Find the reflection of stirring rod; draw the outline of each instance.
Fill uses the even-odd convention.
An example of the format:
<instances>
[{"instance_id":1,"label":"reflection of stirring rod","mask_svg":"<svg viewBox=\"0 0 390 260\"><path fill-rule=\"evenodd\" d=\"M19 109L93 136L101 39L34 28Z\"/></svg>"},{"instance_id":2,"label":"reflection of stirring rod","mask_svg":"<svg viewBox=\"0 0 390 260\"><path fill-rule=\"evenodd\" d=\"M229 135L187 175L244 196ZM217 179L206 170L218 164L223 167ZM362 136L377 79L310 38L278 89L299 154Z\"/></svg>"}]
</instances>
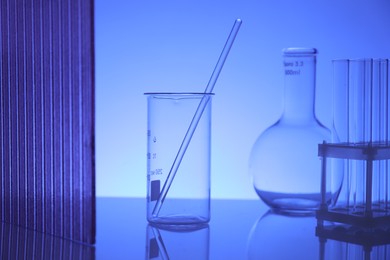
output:
<instances>
[{"instance_id":1,"label":"reflection of stirring rod","mask_svg":"<svg viewBox=\"0 0 390 260\"><path fill-rule=\"evenodd\" d=\"M188 129L179 149L175 159L168 175L152 213L153 217L157 217L171 185L179 167L184 155L193 135L199 121L208 102L210 98L209 95L204 95L196 111ZM211 94L215 84L222 69L226 59L233 44L242 22L242 19L237 19L234 24L229 36L227 40L220 56L208 83L204 93L207 94Z\"/></svg>"},{"instance_id":2,"label":"reflection of stirring rod","mask_svg":"<svg viewBox=\"0 0 390 260\"><path fill-rule=\"evenodd\" d=\"M169 256L165 246L161 235L159 229L152 226L150 226L152 230L152 231L157 243L157 245L161 254L161 258L164 260L169 260Z\"/></svg>"}]
</instances>

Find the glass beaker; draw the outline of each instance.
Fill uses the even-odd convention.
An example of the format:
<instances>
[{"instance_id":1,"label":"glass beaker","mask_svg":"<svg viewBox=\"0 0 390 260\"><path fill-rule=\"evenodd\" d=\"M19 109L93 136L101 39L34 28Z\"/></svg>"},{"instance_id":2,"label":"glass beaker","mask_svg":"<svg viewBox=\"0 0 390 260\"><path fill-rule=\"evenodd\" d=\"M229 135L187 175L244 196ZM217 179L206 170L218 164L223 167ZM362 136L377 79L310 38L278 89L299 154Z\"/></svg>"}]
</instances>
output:
<instances>
[{"instance_id":1,"label":"glass beaker","mask_svg":"<svg viewBox=\"0 0 390 260\"><path fill-rule=\"evenodd\" d=\"M255 143L252 149L249 168L252 176L255 190L262 200L273 209L288 213L310 213L317 209L321 202L321 163L318 157L318 144L331 141L331 132L317 120L315 113L315 95L316 61L317 50L313 48L288 48L283 50L283 58L285 86L284 93L284 112L278 121L262 133ZM326 191L328 204L335 195L330 189Z\"/></svg>"},{"instance_id":2,"label":"glass beaker","mask_svg":"<svg viewBox=\"0 0 390 260\"><path fill-rule=\"evenodd\" d=\"M191 224L195 225L208 222L210 218L210 157L211 149L210 145L211 129L211 99L214 94L198 93L144 93L147 97L147 220L152 223L170 225ZM167 181L172 171L173 164L195 113L200 103L206 97L208 100L187 148L172 182ZM162 204L160 209L156 211L157 203L160 199ZM167 191L165 198L161 198L163 189ZM168 189L162 188L169 184Z\"/></svg>"}]
</instances>

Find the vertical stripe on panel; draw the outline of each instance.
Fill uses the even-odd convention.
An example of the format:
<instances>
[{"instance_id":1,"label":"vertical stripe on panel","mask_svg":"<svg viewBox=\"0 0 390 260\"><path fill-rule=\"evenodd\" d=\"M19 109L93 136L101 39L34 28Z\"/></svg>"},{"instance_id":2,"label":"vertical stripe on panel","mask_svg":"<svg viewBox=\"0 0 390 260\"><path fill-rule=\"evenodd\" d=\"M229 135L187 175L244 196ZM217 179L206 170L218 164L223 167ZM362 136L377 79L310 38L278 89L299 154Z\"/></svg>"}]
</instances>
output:
<instances>
[{"instance_id":1,"label":"vertical stripe on panel","mask_svg":"<svg viewBox=\"0 0 390 260\"><path fill-rule=\"evenodd\" d=\"M17 252L17 258L14 259L24 259L25 246L25 242L24 238L25 230L22 228L17 227L13 227L14 230L17 235L17 245L18 249Z\"/></svg>"},{"instance_id":2,"label":"vertical stripe on panel","mask_svg":"<svg viewBox=\"0 0 390 260\"><path fill-rule=\"evenodd\" d=\"M37 62L34 65L35 74L36 112L36 117L35 121L36 129L35 133L36 147L36 170L35 174L36 184L35 188L36 196L35 204L36 212L36 230L44 232L45 223L44 202L45 204L44 191L45 191L44 186L45 158L44 154L45 152L44 125L45 127L44 106L44 78L43 73L44 69L43 32L43 13L42 0L33 2L36 6L34 15L35 19L35 35L34 39L36 48L35 49Z\"/></svg>"},{"instance_id":3,"label":"vertical stripe on panel","mask_svg":"<svg viewBox=\"0 0 390 260\"><path fill-rule=\"evenodd\" d=\"M72 232L74 237L80 240L82 239L81 235L82 229L80 219L81 212L80 201L81 203L80 196L81 190L79 185L81 173L81 134L82 131L80 119L81 110L80 101L80 97L81 87L79 83L80 72L79 61L79 39L80 35L78 18L77 16L79 12L77 1L71 1L71 11L72 17L71 22L72 34L71 41L72 77L71 85L72 89L72 120L73 132L72 130L73 149L72 153L73 159L73 167L72 189L73 213L70 221L73 228Z\"/></svg>"},{"instance_id":4,"label":"vertical stripe on panel","mask_svg":"<svg viewBox=\"0 0 390 260\"><path fill-rule=\"evenodd\" d=\"M75 246L71 249L73 249L72 252L72 259L82 259L81 257L82 251L82 249L80 247L76 246ZM87 257L86 259L88 259Z\"/></svg>"},{"instance_id":5,"label":"vertical stripe on panel","mask_svg":"<svg viewBox=\"0 0 390 260\"><path fill-rule=\"evenodd\" d=\"M29 247L29 238L28 236L30 232L27 230L23 228L18 228L21 229L23 231L20 237L20 238L22 241L23 245L22 253L20 259L28 259L28 257L34 256L30 253L32 252L27 250L31 249Z\"/></svg>"},{"instance_id":6,"label":"vertical stripe on panel","mask_svg":"<svg viewBox=\"0 0 390 260\"><path fill-rule=\"evenodd\" d=\"M22 259L38 259L40 258L36 258L35 243L35 234L36 232L29 230L26 229L25 232L25 242L26 244L24 258Z\"/></svg>"},{"instance_id":7,"label":"vertical stripe on panel","mask_svg":"<svg viewBox=\"0 0 390 260\"><path fill-rule=\"evenodd\" d=\"M10 181L10 137L10 79L10 65L9 42L9 22L8 18L9 10L7 1L2 1L2 8L0 12L2 12L1 23L1 33L3 34L2 41L2 79L1 77L2 82L3 106L3 125L4 123L3 132L4 147L3 152L4 152L3 159L4 164L3 165L3 181L2 185L3 189L2 194L4 200L2 200L2 210L3 208L2 216L3 216L2 220L6 221L10 221L10 189L9 185Z\"/></svg>"},{"instance_id":8,"label":"vertical stripe on panel","mask_svg":"<svg viewBox=\"0 0 390 260\"><path fill-rule=\"evenodd\" d=\"M10 254L8 255L11 257L7 259L18 259L16 253L18 249L17 238L16 233L12 225L11 227L10 225L9 230L10 234L10 238L11 240L9 245L10 247Z\"/></svg>"},{"instance_id":9,"label":"vertical stripe on panel","mask_svg":"<svg viewBox=\"0 0 390 260\"><path fill-rule=\"evenodd\" d=\"M51 254L51 252L50 241L48 237L43 234L41 236L43 252L42 254L43 258L41 259L54 259Z\"/></svg>"},{"instance_id":10,"label":"vertical stripe on panel","mask_svg":"<svg viewBox=\"0 0 390 260\"><path fill-rule=\"evenodd\" d=\"M78 31L76 30L71 30L72 26L71 21L76 19L72 19L72 13L75 13L74 9L74 5L71 4L75 2L70 0L69 0L68 20L69 32L68 31L69 37L68 41L69 51L69 96L69 110L70 108L69 115L69 145L70 143L69 150L70 155L69 158L69 172L68 176L69 188L69 193L67 196L69 200L69 228L70 236L72 237L74 236L73 229L74 223L72 217L74 213L73 209L74 201L72 190L74 189L73 180L74 172L72 168L73 164L74 157L73 150L73 118L72 114L73 108L73 91L74 89L72 79L72 73L77 67L72 67L72 40L75 38L73 33Z\"/></svg>"},{"instance_id":11,"label":"vertical stripe on panel","mask_svg":"<svg viewBox=\"0 0 390 260\"><path fill-rule=\"evenodd\" d=\"M53 45L53 1L49 1L49 18L48 22L49 26L49 32L50 66L50 72L44 72L49 74L50 96L50 141L50 154L51 158L50 171L50 188L49 197L50 209L49 213L50 225L48 228L47 232L53 233L55 225L55 189L54 191L55 185L55 153L54 155L55 149L54 135L55 129L55 110L54 112L55 103L54 105L55 99L55 86L53 83L54 63L53 59L53 50L54 52ZM50 243L50 251L52 257L52 247Z\"/></svg>"},{"instance_id":12,"label":"vertical stripe on panel","mask_svg":"<svg viewBox=\"0 0 390 260\"><path fill-rule=\"evenodd\" d=\"M9 0L7 0L7 50L8 54L7 67L8 85L7 83L8 89L8 94L7 98L8 108L8 128L7 126L8 134L7 138L8 140L8 154L7 152L8 157L7 159L8 167L6 183L7 187L6 186L7 195L6 199L8 203L7 204L6 213L7 211L6 221L11 222L13 216L12 211L13 207L12 194L12 189L11 184L13 167L12 160L12 148L13 142L12 137L13 139L12 114L12 109L13 103L12 101L13 87L11 84L11 80L13 71L12 68L12 63L13 53L11 53L11 22L12 24L11 15L11 8Z\"/></svg>"},{"instance_id":13,"label":"vertical stripe on panel","mask_svg":"<svg viewBox=\"0 0 390 260\"><path fill-rule=\"evenodd\" d=\"M38 170L38 166L40 161L37 156L37 144L40 142L37 138L37 131L39 123L37 119L38 117L36 112L37 108L38 101L37 96L40 88L36 83L36 78L37 74L35 70L35 65L38 60L35 54L36 50L39 46L35 44L36 32L36 24L40 24L35 20L35 13L38 13L36 7L36 1L32 1L31 6L31 28L32 32L31 41L31 47L32 59L31 63L32 71L32 87L33 105L32 109L33 113L32 120L32 137L33 141L32 150L33 157L32 162L32 170L30 174L30 181L32 178L32 183L30 184L30 188L33 198L29 200L29 204L33 209L33 222L32 224L33 230L37 230L37 220L38 214L37 205L37 191L38 193L37 184L37 177L40 173ZM35 243L35 235L34 237L34 245Z\"/></svg>"},{"instance_id":14,"label":"vertical stripe on panel","mask_svg":"<svg viewBox=\"0 0 390 260\"><path fill-rule=\"evenodd\" d=\"M12 78L11 87L15 90L12 98L14 103L13 106L13 111L17 112L13 113L13 126L14 142L15 152L12 156L13 165L12 180L12 193L13 207L12 211L13 217L13 222L19 225L20 221L18 212L19 210L19 186L20 166L19 161L21 149L20 136L20 122L19 118L23 115L20 110L20 105L19 96L23 93L20 93L19 74L19 56L18 54L20 46L19 46L18 23L18 10L15 1L14 6L13 14L14 30L14 43L15 49L13 58L14 74L10 74L14 77ZM14 238L15 241L15 235Z\"/></svg>"},{"instance_id":15,"label":"vertical stripe on panel","mask_svg":"<svg viewBox=\"0 0 390 260\"><path fill-rule=\"evenodd\" d=\"M6 247L5 241L6 241L5 229L4 225L5 226L4 222L1 222L0 225L0 233L1 237L0 244L0 259L6 259L4 255ZM1 10L0 8L0 12L1 14ZM1 6L1 2L0 4Z\"/></svg>"},{"instance_id":16,"label":"vertical stripe on panel","mask_svg":"<svg viewBox=\"0 0 390 260\"><path fill-rule=\"evenodd\" d=\"M5 13L2 17L3 18L2 23L3 26L2 31L6 32L3 38L4 58L4 64L6 64L6 68L3 70L4 86L4 114L6 115L4 119L4 133L3 133L5 142L4 157L4 212L4 216L3 220L7 222L11 222L11 185L10 187L11 179L11 101L10 70L10 66L11 62L10 53L10 37L9 3L4 1L3 1Z\"/></svg>"},{"instance_id":17,"label":"vertical stripe on panel","mask_svg":"<svg viewBox=\"0 0 390 260\"><path fill-rule=\"evenodd\" d=\"M84 139L86 143L83 146L85 151L83 156L84 162L82 190L84 199L83 204L83 232L83 240L91 239L91 233L94 238L95 234L95 213L95 175L90 173L95 172L94 165L94 131L95 133L94 124L94 88L88 87L83 88L85 91L85 98L87 102L84 102L85 107L83 109L84 124L83 133L85 135ZM93 14L93 1L82 1L83 5L81 9L83 13L81 17L91 17L91 19L83 19L84 27L84 31L82 34L82 46L88 46L83 50L82 57L82 64L86 64L82 68L82 74L84 78L81 86L94 86L94 46L91 40L94 38L93 33L93 23L94 19Z\"/></svg>"},{"instance_id":18,"label":"vertical stripe on panel","mask_svg":"<svg viewBox=\"0 0 390 260\"><path fill-rule=\"evenodd\" d=\"M32 251L31 249L32 254L31 255L35 257L37 259L41 259L39 255L40 249L39 245L40 245L37 241L36 237L38 232L33 231L33 232L29 233L31 234L29 241L32 241Z\"/></svg>"},{"instance_id":19,"label":"vertical stripe on panel","mask_svg":"<svg viewBox=\"0 0 390 260\"><path fill-rule=\"evenodd\" d=\"M79 111L80 125L81 129L79 137L80 137L79 143L80 147L80 161L85 161L85 145L86 140L84 136L85 128L86 128L84 114L83 109L84 111L84 105L86 101L86 97L84 95L84 90L83 85L84 81L83 74L83 66L80 65L83 64L83 57L82 57L84 49L83 42L84 33L85 33L84 29L85 25L82 19L84 13L82 11L83 6L83 2L79 1L80 6L79 7L79 13L78 17L79 25L79 35L78 39L79 53L78 52L80 68L79 66L80 73L79 76ZM79 190L79 195L78 193L80 203L79 208L79 219L80 239L84 238L84 214L85 207L84 206L84 199L83 180L85 168L85 164L80 163L79 178L78 186Z\"/></svg>"},{"instance_id":20,"label":"vertical stripe on panel","mask_svg":"<svg viewBox=\"0 0 390 260\"><path fill-rule=\"evenodd\" d=\"M44 65L49 63L48 57L47 50L45 50L45 26L44 25L45 17L44 13L45 9L43 3L44 0L41 0L41 11L40 15L41 23L40 21L41 29L41 61L42 59L41 68L41 86L42 100L41 104L42 108L42 179L41 188L42 200L41 204L42 214L42 232L46 232L46 227L48 224L47 212L50 206L47 202L48 201L46 191L46 175L50 175L50 167L47 166L50 165L50 150L47 144L47 139L45 135L47 132L46 129L46 118L47 110L45 113L46 104L45 100L46 96L46 92L48 87L45 72L48 68ZM44 246L42 242L42 251ZM48 135L51 133L46 134ZM48 207L45 206L48 205Z\"/></svg>"},{"instance_id":21,"label":"vertical stripe on panel","mask_svg":"<svg viewBox=\"0 0 390 260\"><path fill-rule=\"evenodd\" d=\"M11 70L10 37L10 14L9 1L3 3L6 5L6 13L4 16L4 31L6 32L6 36L4 38L4 48L6 49L3 53L7 54L6 68L3 72L5 73L4 78L6 81L4 85L6 91L4 95L5 100L4 104L6 108L3 112L6 114L4 126L4 140L7 140L6 151L4 158L5 172L5 185L4 204L5 202L4 213L5 211L4 221L9 222L11 221L11 209L12 211L11 202L11 173L12 169L11 164L11 149L12 145L11 138L11 74Z\"/></svg>"},{"instance_id":22,"label":"vertical stripe on panel","mask_svg":"<svg viewBox=\"0 0 390 260\"><path fill-rule=\"evenodd\" d=\"M29 214L28 208L29 202L29 196L28 192L29 182L28 176L33 173L30 170L30 164L32 155L31 152L32 129L30 121L33 117L30 103L32 102L33 98L30 93L31 89L32 82L31 75L31 67L26 65L30 65L31 55L30 47L31 43L31 31L28 25L31 19L30 14L31 6L29 1L23 0L23 34L24 56L23 60L24 82L24 145L25 143L24 152L24 157L25 164L22 175L24 184L23 187L24 192L23 201L24 215L22 215L23 224L21 225L24 227L30 226L29 220L32 219Z\"/></svg>"},{"instance_id":23,"label":"vertical stripe on panel","mask_svg":"<svg viewBox=\"0 0 390 260\"><path fill-rule=\"evenodd\" d=\"M52 1L52 15L51 17L52 31L51 35L52 39L52 66L51 83L53 87L53 100L52 104L53 114L53 159L53 187L52 191L53 201L53 228L52 232L57 235L62 236L62 176L63 172L62 163L62 88L64 87L62 84L62 67L61 69L62 62L61 57L62 59L61 30L61 22L60 5L59 1Z\"/></svg>"},{"instance_id":24,"label":"vertical stripe on panel","mask_svg":"<svg viewBox=\"0 0 390 260\"><path fill-rule=\"evenodd\" d=\"M24 256L25 248L25 242L24 238L25 230L23 228L15 227L14 228L15 232L17 235L17 245L18 249L17 254L18 258L16 259L24 259L23 256Z\"/></svg>"},{"instance_id":25,"label":"vertical stripe on panel","mask_svg":"<svg viewBox=\"0 0 390 260\"><path fill-rule=\"evenodd\" d=\"M27 82L26 61L27 57L26 38L26 16L25 12L26 8L25 0L21 0L22 4L22 8L18 7L18 24L19 44L18 55L19 59L18 61L19 71L20 71L18 76L19 80L19 94L20 92L19 101L19 106L20 114L19 118L20 126L20 133L19 138L20 144L19 167L19 172L18 176L19 180L19 185L18 189L19 195L19 206L17 214L19 215L19 225L23 226L27 226L27 183L26 179L27 173L27 103Z\"/></svg>"},{"instance_id":26,"label":"vertical stripe on panel","mask_svg":"<svg viewBox=\"0 0 390 260\"><path fill-rule=\"evenodd\" d=\"M37 247L36 245L37 251L37 259L46 259L44 258L45 254L44 239L44 235L42 233L38 232L34 235L36 235L36 241Z\"/></svg>"},{"instance_id":27,"label":"vertical stripe on panel","mask_svg":"<svg viewBox=\"0 0 390 260\"><path fill-rule=\"evenodd\" d=\"M35 163L36 159L35 152L36 134L35 129L35 103L36 99L35 92L35 77L34 66L35 60L34 29L34 7L32 1L27 1L25 14L26 16L25 22L26 30L26 44L27 42L26 53L27 57L26 64L26 72L27 78L26 82L27 102L27 116L26 131L27 150L26 155L27 165L25 175L26 173L26 197L25 197L27 213L26 219L27 219L25 227L29 227L35 230L36 228L36 211L35 180L36 172Z\"/></svg>"},{"instance_id":28,"label":"vertical stripe on panel","mask_svg":"<svg viewBox=\"0 0 390 260\"><path fill-rule=\"evenodd\" d=\"M89 26L89 36L88 40L90 48L89 53L87 57L89 57L89 80L88 84L89 88L90 96L89 98L91 103L90 105L91 109L88 114L90 118L90 124L89 133L90 139L89 160L87 163L89 166L87 172L87 184L86 189L89 190L88 196L88 202L87 207L89 208L88 215L88 220L89 226L86 234L90 240L91 243L95 243L96 229L96 178L95 171L96 173L95 154L95 87L95 70L94 63L95 65L94 28L94 1L88 1L89 5L88 12L91 19L88 20Z\"/></svg>"},{"instance_id":29,"label":"vertical stripe on panel","mask_svg":"<svg viewBox=\"0 0 390 260\"><path fill-rule=\"evenodd\" d=\"M53 175L52 162L53 153L52 144L52 88L51 81L52 67L51 48L52 50L51 41L51 1L48 1L43 7L43 48L44 62L43 60L44 80L43 84L44 90L44 118L45 122L44 127L44 149L45 151L44 156L45 160L44 177L44 188L43 195L45 203L43 207L44 211L45 226L43 228L43 232L51 232L52 228L52 173Z\"/></svg>"},{"instance_id":30,"label":"vertical stripe on panel","mask_svg":"<svg viewBox=\"0 0 390 260\"><path fill-rule=\"evenodd\" d=\"M52 249L53 257L52 259L62 259L61 254L61 239L58 239L54 237L50 237L51 241L51 245Z\"/></svg>"},{"instance_id":31,"label":"vertical stripe on panel","mask_svg":"<svg viewBox=\"0 0 390 260\"><path fill-rule=\"evenodd\" d=\"M63 240L65 241L61 241L63 242L63 246L64 250L63 249L62 259L75 259L71 257L72 247L72 242L68 240Z\"/></svg>"},{"instance_id":32,"label":"vertical stripe on panel","mask_svg":"<svg viewBox=\"0 0 390 260\"><path fill-rule=\"evenodd\" d=\"M71 119L72 101L72 91L71 78L72 74L71 59L71 38L72 40L70 21L71 23L70 1L63 1L62 10L63 29L62 40L63 44L62 48L63 54L63 84L64 88L63 99L63 150L63 162L64 160L63 169L63 200L64 206L63 217L65 225L64 226L64 237L72 237L71 229L72 231L71 204L71 179L72 174L71 163L71 149L72 145L71 132L72 123Z\"/></svg>"},{"instance_id":33,"label":"vertical stripe on panel","mask_svg":"<svg viewBox=\"0 0 390 260\"><path fill-rule=\"evenodd\" d=\"M5 243L4 250L3 259L11 259L11 255L12 245L11 246L12 239L10 225L6 224L4 224L5 232L5 236L3 238Z\"/></svg>"},{"instance_id":34,"label":"vertical stripe on panel","mask_svg":"<svg viewBox=\"0 0 390 260\"><path fill-rule=\"evenodd\" d=\"M11 108L11 148L10 146L11 154L11 177L10 181L11 193L11 221L14 223L19 224L19 220L17 212L18 208L18 176L19 166L18 161L20 148L18 139L19 135L19 122L18 118L19 118L18 92L19 88L18 83L18 67L17 63L18 57L18 47L17 21L16 2L10 0L10 51L11 61L10 65L11 67L10 74L11 102L10 100Z\"/></svg>"},{"instance_id":35,"label":"vertical stripe on panel","mask_svg":"<svg viewBox=\"0 0 390 260\"><path fill-rule=\"evenodd\" d=\"M4 163L5 165L4 158L4 151L5 147L4 138L4 127L5 129L4 120L5 111L4 100L5 96L4 91L6 84L4 77L3 71L5 62L4 63L3 45L4 47L3 38L3 26L2 28L3 20L3 12L4 8L3 5L3 1L0 1L0 154L1 152L0 159L1 189L1 195L0 193L1 198L4 198L4 178L5 174ZM4 199L0 199L0 216L3 221L4 219ZM2 250L1 242L0 240L0 247ZM1 251L0 256L1 258ZM3 231L3 229L0 230Z\"/></svg>"}]
</instances>

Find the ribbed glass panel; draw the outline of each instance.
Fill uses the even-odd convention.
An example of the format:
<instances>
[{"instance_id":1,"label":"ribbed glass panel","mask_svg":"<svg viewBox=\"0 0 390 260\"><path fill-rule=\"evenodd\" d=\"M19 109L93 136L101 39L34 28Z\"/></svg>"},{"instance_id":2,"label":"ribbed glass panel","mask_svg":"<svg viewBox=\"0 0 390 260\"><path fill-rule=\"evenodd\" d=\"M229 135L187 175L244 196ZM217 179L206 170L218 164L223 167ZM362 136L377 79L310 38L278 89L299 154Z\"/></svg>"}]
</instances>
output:
<instances>
[{"instance_id":1,"label":"ribbed glass panel","mask_svg":"<svg viewBox=\"0 0 390 260\"><path fill-rule=\"evenodd\" d=\"M0 233L1 237L0 244L0 259L45 259L68 260L91 260L95 259L95 246L84 244L42 233L5 223L0 223Z\"/></svg>"},{"instance_id":2,"label":"ribbed glass panel","mask_svg":"<svg viewBox=\"0 0 390 260\"><path fill-rule=\"evenodd\" d=\"M2 221L57 236L92 244L95 242L95 179L94 156L94 93L93 0L0 0L0 147L1 197L0 214Z\"/></svg>"}]
</instances>

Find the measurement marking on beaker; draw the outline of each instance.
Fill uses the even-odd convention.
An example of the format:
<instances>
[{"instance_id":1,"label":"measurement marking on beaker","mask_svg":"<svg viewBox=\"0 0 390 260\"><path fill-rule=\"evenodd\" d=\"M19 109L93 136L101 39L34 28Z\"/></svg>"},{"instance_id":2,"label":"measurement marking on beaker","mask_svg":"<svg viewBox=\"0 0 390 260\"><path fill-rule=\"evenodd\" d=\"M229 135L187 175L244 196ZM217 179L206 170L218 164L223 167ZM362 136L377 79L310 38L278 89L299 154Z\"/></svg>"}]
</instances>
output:
<instances>
[{"instance_id":1,"label":"measurement marking on beaker","mask_svg":"<svg viewBox=\"0 0 390 260\"><path fill-rule=\"evenodd\" d=\"M158 199L160 194L160 180L155 180L151 182L151 188L150 186L151 191L151 195L150 197L151 201L154 201Z\"/></svg>"},{"instance_id":2,"label":"measurement marking on beaker","mask_svg":"<svg viewBox=\"0 0 390 260\"><path fill-rule=\"evenodd\" d=\"M156 175L162 175L163 173L163 169L160 168L160 169L151 170L150 173L151 176Z\"/></svg>"},{"instance_id":3,"label":"measurement marking on beaker","mask_svg":"<svg viewBox=\"0 0 390 260\"><path fill-rule=\"evenodd\" d=\"M154 136L153 141L155 144L157 140L155 136Z\"/></svg>"},{"instance_id":4,"label":"measurement marking on beaker","mask_svg":"<svg viewBox=\"0 0 390 260\"><path fill-rule=\"evenodd\" d=\"M157 157L157 153L147 153L147 159L150 159L148 160L152 159L156 159Z\"/></svg>"}]
</instances>

